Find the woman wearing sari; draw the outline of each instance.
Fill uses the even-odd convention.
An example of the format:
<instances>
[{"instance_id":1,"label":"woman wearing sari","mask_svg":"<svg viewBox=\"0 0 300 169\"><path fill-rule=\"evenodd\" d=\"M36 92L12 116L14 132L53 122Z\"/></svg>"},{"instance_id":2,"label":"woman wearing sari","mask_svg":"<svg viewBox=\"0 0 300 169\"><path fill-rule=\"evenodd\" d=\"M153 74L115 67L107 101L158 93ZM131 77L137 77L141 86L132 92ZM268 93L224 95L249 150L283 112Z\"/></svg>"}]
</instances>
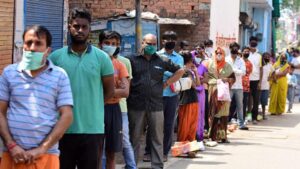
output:
<instances>
[{"instance_id":1,"label":"woman wearing sari","mask_svg":"<svg viewBox=\"0 0 300 169\"><path fill-rule=\"evenodd\" d=\"M279 115L285 112L285 108L287 95L288 85L287 76L286 76L289 71L288 57L286 53L282 53L277 61L273 66L273 71L270 76L270 101L269 112L273 115Z\"/></svg>"},{"instance_id":2,"label":"woman wearing sari","mask_svg":"<svg viewBox=\"0 0 300 169\"><path fill-rule=\"evenodd\" d=\"M204 83L207 83L208 78L207 77L207 69L205 65L207 65L208 60L204 58L208 57L207 56L205 52L205 47L203 44L199 44L201 45L197 46L197 51L192 53L194 60L194 64L196 65L198 74L201 80L201 84L200 85L196 87L198 99L198 120L197 129L196 138L198 142L202 142L204 140L204 136L205 116L205 92Z\"/></svg>"},{"instance_id":3,"label":"woman wearing sari","mask_svg":"<svg viewBox=\"0 0 300 169\"><path fill-rule=\"evenodd\" d=\"M209 86L208 90L209 94L209 127L210 125L209 137L212 141L216 141L220 143L229 143L227 136L227 124L229 112L230 105L230 101L219 101L218 98L217 84L217 80L221 79L224 83L228 82L230 86L235 82L235 78L232 67L225 61L225 51L221 48L219 46L215 52L215 56L210 62L208 66L208 78L209 78L208 82Z\"/></svg>"}]
</instances>

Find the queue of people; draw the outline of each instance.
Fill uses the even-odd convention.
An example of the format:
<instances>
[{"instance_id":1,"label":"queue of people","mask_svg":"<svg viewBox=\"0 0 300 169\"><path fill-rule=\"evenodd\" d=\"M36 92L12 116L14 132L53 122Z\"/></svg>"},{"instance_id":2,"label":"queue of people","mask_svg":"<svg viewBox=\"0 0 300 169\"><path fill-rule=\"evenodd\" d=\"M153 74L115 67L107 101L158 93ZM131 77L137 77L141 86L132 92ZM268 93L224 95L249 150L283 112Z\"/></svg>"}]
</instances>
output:
<instances>
[{"instance_id":1,"label":"queue of people","mask_svg":"<svg viewBox=\"0 0 300 169\"><path fill-rule=\"evenodd\" d=\"M289 105L288 112L292 111L296 87L299 82L298 76L293 73L295 68L300 70L299 51L295 51L295 56L289 64L289 53L281 53L273 65L270 53L260 54L257 49L258 39L252 36L249 41L250 46L242 47L236 42L229 44L230 54L220 47L214 48L211 39L201 43L192 50L186 50L191 47L187 41L180 43L180 52L176 53L177 35L175 31L167 31L162 34L163 48L158 51L157 46L158 38L152 34L146 34L143 38L141 51L126 57L120 55L122 36L116 31L104 31L99 34L99 43L97 47L88 43L91 23L91 14L84 9L75 8L70 12L68 29L70 33L71 44L51 53L52 36L46 27L35 25L27 28L23 35L23 56L21 61L5 68L0 79L0 134L5 146L0 169L25 169L30 167L40 169L115 169L115 155L118 151L123 153L126 169L136 169L139 155L140 139L144 131L146 131L146 146L143 160L151 162L152 169L162 169L168 158L174 138L174 129L177 120L177 142L191 142L196 140L203 144L210 142L221 143L230 143L227 134L235 124L241 130L249 130L247 114L252 113L251 121L255 125L258 121L267 119L266 114L279 115L285 112L286 99L288 94ZM195 157L195 152L189 152L189 157ZM269 110L266 109L270 92ZM260 113L259 104L263 105Z\"/></svg>"}]
</instances>

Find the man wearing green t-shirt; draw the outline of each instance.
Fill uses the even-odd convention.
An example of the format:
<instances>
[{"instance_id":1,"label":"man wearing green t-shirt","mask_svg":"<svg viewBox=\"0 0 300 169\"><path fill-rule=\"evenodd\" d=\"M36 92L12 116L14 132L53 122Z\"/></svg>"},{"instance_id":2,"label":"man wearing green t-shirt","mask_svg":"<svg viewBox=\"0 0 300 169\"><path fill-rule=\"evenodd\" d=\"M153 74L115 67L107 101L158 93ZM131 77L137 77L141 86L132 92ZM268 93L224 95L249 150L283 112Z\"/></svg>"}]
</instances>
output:
<instances>
[{"instance_id":1,"label":"man wearing green t-shirt","mask_svg":"<svg viewBox=\"0 0 300 169\"><path fill-rule=\"evenodd\" d=\"M51 54L50 59L54 64L63 68L67 73L70 79L74 102L74 106L73 110L74 114L74 121L66 133L60 141L59 148L61 152L60 159L60 165L61 169L90 169L98 169L101 164L101 161L104 136L104 101L110 99L114 94L114 72L111 60L107 54L99 49L88 44L87 41L90 30L91 17L90 13L83 9L73 9L70 14L69 29L71 40L71 44L68 46L58 50Z\"/></svg>"}]
</instances>

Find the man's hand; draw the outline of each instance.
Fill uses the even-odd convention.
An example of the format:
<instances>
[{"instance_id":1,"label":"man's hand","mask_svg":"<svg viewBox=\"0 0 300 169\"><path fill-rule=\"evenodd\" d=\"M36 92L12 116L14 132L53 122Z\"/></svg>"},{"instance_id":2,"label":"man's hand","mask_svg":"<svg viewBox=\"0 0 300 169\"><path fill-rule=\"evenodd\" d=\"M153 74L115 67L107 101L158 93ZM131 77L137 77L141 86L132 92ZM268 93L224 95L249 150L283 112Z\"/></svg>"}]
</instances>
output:
<instances>
[{"instance_id":1,"label":"man's hand","mask_svg":"<svg viewBox=\"0 0 300 169\"><path fill-rule=\"evenodd\" d=\"M24 163L28 161L28 157L24 149L23 149L19 146L17 145L9 151L12 158L13 158L14 162L18 164L19 163Z\"/></svg>"},{"instance_id":2,"label":"man's hand","mask_svg":"<svg viewBox=\"0 0 300 169\"><path fill-rule=\"evenodd\" d=\"M259 82L258 85L257 89L260 90L261 88L261 82Z\"/></svg>"},{"instance_id":3,"label":"man's hand","mask_svg":"<svg viewBox=\"0 0 300 169\"><path fill-rule=\"evenodd\" d=\"M26 154L28 158L27 163L30 164L32 163L41 156L46 153L46 150L40 147L33 149L26 152Z\"/></svg>"}]
</instances>

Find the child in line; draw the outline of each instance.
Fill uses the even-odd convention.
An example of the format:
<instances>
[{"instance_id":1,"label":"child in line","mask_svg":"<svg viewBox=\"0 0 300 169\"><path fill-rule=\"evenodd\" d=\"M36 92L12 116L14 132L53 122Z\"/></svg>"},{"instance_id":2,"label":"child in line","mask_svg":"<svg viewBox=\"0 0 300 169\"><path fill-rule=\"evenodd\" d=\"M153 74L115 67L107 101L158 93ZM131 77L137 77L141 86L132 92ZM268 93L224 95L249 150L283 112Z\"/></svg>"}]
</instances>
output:
<instances>
[{"instance_id":1,"label":"child in line","mask_svg":"<svg viewBox=\"0 0 300 169\"><path fill-rule=\"evenodd\" d=\"M295 91L297 84L297 78L295 74L294 73L294 68L290 68L290 71L288 75L287 73L288 83L288 97L287 97L289 102L288 109L287 113L292 113L292 111L291 111L293 106L295 95Z\"/></svg>"},{"instance_id":2,"label":"child in line","mask_svg":"<svg viewBox=\"0 0 300 169\"><path fill-rule=\"evenodd\" d=\"M273 69L272 64L271 60L270 62L271 54L267 52L266 52L262 54L263 62L263 74L261 83L260 94L260 100L262 108L262 113L259 115L258 120L261 119L265 120L267 119L265 114L266 110L266 106L268 105L268 101L269 95L270 85L268 81L269 81L269 76Z\"/></svg>"}]
</instances>

